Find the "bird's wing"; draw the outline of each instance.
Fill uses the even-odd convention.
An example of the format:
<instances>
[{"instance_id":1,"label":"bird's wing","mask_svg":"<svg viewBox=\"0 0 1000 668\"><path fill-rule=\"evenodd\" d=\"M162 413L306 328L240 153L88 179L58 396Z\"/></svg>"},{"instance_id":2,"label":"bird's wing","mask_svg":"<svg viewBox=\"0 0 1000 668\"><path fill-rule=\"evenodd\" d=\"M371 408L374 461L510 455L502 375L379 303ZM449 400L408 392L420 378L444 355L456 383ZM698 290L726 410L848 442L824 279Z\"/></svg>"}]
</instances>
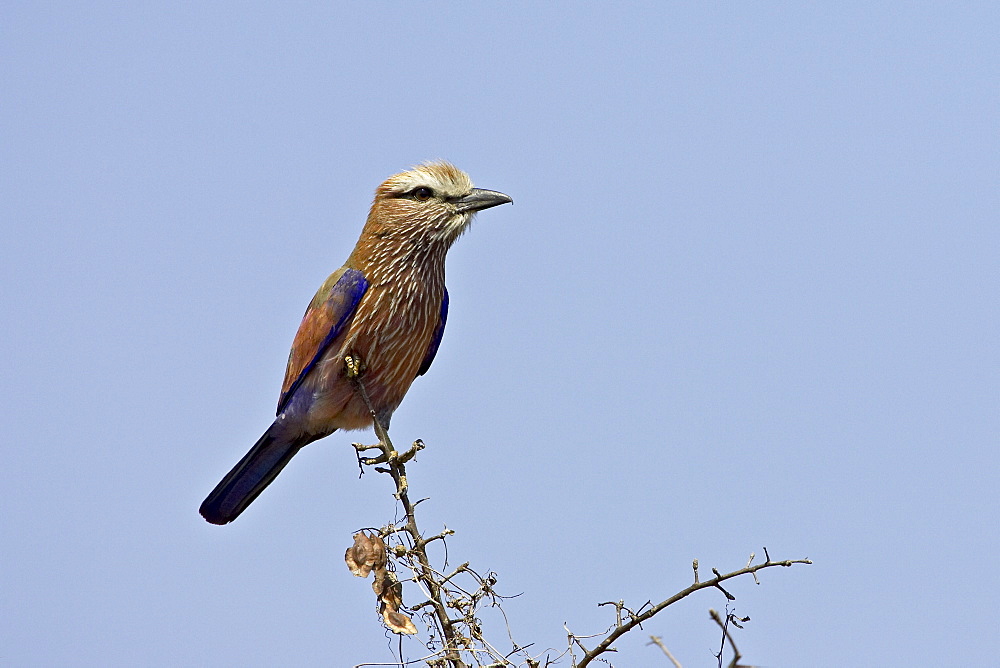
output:
<instances>
[{"instance_id":1,"label":"bird's wing","mask_svg":"<svg viewBox=\"0 0 1000 668\"><path fill-rule=\"evenodd\" d=\"M439 347L444 331L447 318L449 301L449 296L446 288L444 288L439 321L418 372L417 376L424 375L431 365Z\"/></svg>"},{"instance_id":2,"label":"bird's wing","mask_svg":"<svg viewBox=\"0 0 1000 668\"><path fill-rule=\"evenodd\" d=\"M306 311L292 345L277 411L280 414L296 390L321 358L328 346L345 328L369 284L361 271L344 267L331 274L317 292Z\"/></svg>"}]
</instances>

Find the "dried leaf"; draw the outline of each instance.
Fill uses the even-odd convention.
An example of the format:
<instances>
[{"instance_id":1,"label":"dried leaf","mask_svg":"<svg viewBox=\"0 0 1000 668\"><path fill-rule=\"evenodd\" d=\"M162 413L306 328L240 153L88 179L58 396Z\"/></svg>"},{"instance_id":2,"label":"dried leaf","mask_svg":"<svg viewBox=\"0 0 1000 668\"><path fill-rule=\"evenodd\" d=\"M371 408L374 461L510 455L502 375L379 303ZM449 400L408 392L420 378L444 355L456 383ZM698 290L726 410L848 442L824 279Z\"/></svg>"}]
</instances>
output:
<instances>
[{"instance_id":1,"label":"dried leaf","mask_svg":"<svg viewBox=\"0 0 1000 668\"><path fill-rule=\"evenodd\" d=\"M376 572L375 579L373 583L373 589L382 603L390 609L397 610L402 606L402 584L399 582L394 573L382 569Z\"/></svg>"},{"instance_id":2,"label":"dried leaf","mask_svg":"<svg viewBox=\"0 0 1000 668\"><path fill-rule=\"evenodd\" d=\"M362 532L354 535L354 544L345 552L345 562L354 575L360 577L367 577L373 569L384 568L386 561L386 547L379 535L369 536Z\"/></svg>"},{"instance_id":3,"label":"dried leaf","mask_svg":"<svg viewBox=\"0 0 1000 668\"><path fill-rule=\"evenodd\" d=\"M417 629L408 616L391 609L387 608L383 612L383 620L387 627L394 633L411 635L417 633Z\"/></svg>"}]
</instances>

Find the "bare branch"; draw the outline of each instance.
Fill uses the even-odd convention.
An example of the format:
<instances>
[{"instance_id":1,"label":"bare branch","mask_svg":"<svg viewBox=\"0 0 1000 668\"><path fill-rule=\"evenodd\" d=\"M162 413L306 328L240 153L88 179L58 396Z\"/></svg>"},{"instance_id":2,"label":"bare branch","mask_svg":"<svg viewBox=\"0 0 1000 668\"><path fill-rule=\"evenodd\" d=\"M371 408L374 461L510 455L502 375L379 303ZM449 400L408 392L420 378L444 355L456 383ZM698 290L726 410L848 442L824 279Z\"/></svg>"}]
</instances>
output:
<instances>
[{"instance_id":1,"label":"bare branch","mask_svg":"<svg viewBox=\"0 0 1000 668\"><path fill-rule=\"evenodd\" d=\"M713 568L714 578L693 584L647 610L615 626L598 645L586 653L576 668L584 668L602 654L611 650L611 644L620 637L654 616L665 608L699 590L710 587L721 589L732 601L732 595L727 592L720 586L721 582L737 577L754 573L763 569L777 566L790 567L795 564L812 564L812 560L806 559L789 560L774 562L768 557L768 561L762 564L750 565L730 573L722 574ZM695 572L697 575L697 562L695 562ZM571 635L571 640L576 636Z\"/></svg>"},{"instance_id":2,"label":"bare branch","mask_svg":"<svg viewBox=\"0 0 1000 668\"><path fill-rule=\"evenodd\" d=\"M676 668L682 668L682 666L670 652L662 641L662 639L658 636L652 635L650 644L656 644L664 653L675 667Z\"/></svg>"},{"instance_id":3,"label":"bare branch","mask_svg":"<svg viewBox=\"0 0 1000 668\"><path fill-rule=\"evenodd\" d=\"M723 637L719 652L716 656L718 660L718 666L721 668L722 664L725 642L728 638L729 643L734 655L731 661L728 665L728 668L739 668L739 660L742 656L738 649L732 636L728 629L728 625L731 623L738 628L743 628L740 623L749 621L749 617L740 618L736 617L734 613L729 612L727 606L727 613L724 621L716 610L712 609L709 610L710 617L718 624L723 633Z\"/></svg>"},{"instance_id":4,"label":"bare branch","mask_svg":"<svg viewBox=\"0 0 1000 668\"><path fill-rule=\"evenodd\" d=\"M373 407L363 381L363 361L352 357L347 366L359 370L350 376L357 393L370 412L379 443L372 445L353 444L361 472L368 466L391 477L401 513L382 529L359 531L345 558L354 573L363 577L374 573L374 588L385 628L396 634L415 634L419 631L403 610L416 617L424 626L420 641L429 652L421 659L403 661L401 640L399 661L389 664L367 663L358 666L411 665L419 662L432 668L501 668L550 666L568 654L574 667L583 668L596 660L608 663L601 655L617 651L611 644L627 632L634 630L668 606L703 588L718 588L730 601L736 598L722 586L723 581L750 574L759 585L756 573L764 568L813 563L807 559L772 562L765 547L766 563L753 565L753 553L744 568L725 574L712 567L713 578L701 582L698 559L692 561L694 583L658 604L648 601L634 611L621 600L600 603L615 608L615 621L603 632L588 636L573 634L565 624L567 648L552 658L549 649L534 657L527 652L531 646L514 642L502 603L505 598L496 592L497 577L492 571L480 576L466 561L446 575L441 571L448 568L448 539L455 532L448 528L425 538L419 528L414 509L423 499L411 503L406 467L426 445L418 439L402 454L394 448L387 431ZM485 639L479 614L488 608L497 609L507 625L512 650L505 654ZM426 546L440 540L446 554L440 570L431 565ZM412 581L424 596L422 601L404 607L401 588ZM739 656L727 625L739 626L740 619L728 613L723 623L723 649L728 638L738 661ZM655 635L653 640L677 668L681 665ZM371 458L361 455L373 449L379 453ZM589 650L583 640L598 642ZM584 654L578 664L577 652Z\"/></svg>"}]
</instances>

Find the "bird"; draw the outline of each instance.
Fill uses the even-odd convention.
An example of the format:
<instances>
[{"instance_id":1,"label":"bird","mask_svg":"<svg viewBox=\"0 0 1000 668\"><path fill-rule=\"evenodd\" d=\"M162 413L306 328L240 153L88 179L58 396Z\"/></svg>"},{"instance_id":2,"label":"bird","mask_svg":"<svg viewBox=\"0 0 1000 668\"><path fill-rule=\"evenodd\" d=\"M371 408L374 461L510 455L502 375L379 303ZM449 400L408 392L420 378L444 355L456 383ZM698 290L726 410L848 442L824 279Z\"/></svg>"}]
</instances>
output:
<instances>
[{"instance_id":1,"label":"bird","mask_svg":"<svg viewBox=\"0 0 1000 668\"><path fill-rule=\"evenodd\" d=\"M200 505L200 514L211 524L224 525L236 519L259 495L303 447L338 430L364 429L373 425L372 413L384 429L415 379L427 372L437 353L446 324L449 300L445 282L445 260L448 249L468 228L476 212L514 201L507 194L474 187L469 175L447 162L434 160L389 177L376 190L370 211L357 243L344 265L328 276L309 304L293 341L273 423ZM361 397L352 378L362 363L365 397Z\"/></svg>"}]
</instances>

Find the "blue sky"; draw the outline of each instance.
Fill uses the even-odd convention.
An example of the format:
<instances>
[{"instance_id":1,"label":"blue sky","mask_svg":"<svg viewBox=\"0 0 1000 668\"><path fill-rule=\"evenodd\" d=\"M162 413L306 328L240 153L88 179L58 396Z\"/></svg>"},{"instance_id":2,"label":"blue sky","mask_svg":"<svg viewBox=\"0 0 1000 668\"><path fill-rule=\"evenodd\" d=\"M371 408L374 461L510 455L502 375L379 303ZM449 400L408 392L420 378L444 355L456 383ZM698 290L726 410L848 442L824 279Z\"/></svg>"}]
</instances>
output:
<instances>
[{"instance_id":1,"label":"blue sky","mask_svg":"<svg viewBox=\"0 0 1000 668\"><path fill-rule=\"evenodd\" d=\"M291 338L313 290L349 255L379 181L427 158L446 158L470 173L477 185L510 193L516 204L484 212L448 256L451 316L433 369L415 383L391 425L397 444L421 438L429 445L409 472L427 531L454 528L450 559L497 572L515 637L540 649L565 647L564 622L579 633L597 633L611 618L599 601L658 601L689 584L691 559L729 571L766 545L774 558L813 558L812 566L762 573L760 585L734 583L735 611L752 619L736 638L747 662L772 666L977 665L997 653L998 380L1000 11L994 3L635 3L207 4L6 2L0 11L2 363L8 430L0 476L4 546L0 553L0 661L12 665L339 665L393 660L367 584L350 576L341 559L354 531L394 518L387 481L358 474L349 443L371 434L336 434L307 448L233 526L211 527L196 514L202 498L271 422ZM618 643L617 666L667 665L647 637L658 634L685 665L711 665L719 638L706 610L725 606L721 595L703 591Z\"/></svg>"}]
</instances>

